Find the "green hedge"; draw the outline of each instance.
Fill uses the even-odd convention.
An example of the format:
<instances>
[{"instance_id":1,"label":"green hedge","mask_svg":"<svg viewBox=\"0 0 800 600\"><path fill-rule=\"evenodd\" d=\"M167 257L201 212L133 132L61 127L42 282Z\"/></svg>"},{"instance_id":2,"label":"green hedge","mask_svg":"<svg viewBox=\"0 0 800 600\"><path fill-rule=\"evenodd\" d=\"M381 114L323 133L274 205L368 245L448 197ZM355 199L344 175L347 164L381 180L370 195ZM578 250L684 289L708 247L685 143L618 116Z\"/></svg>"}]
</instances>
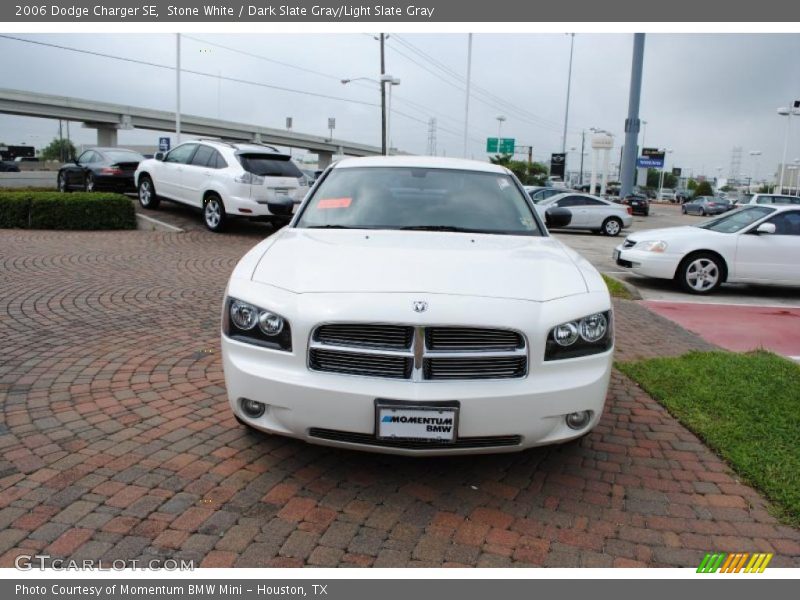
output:
<instances>
[{"instance_id":1,"label":"green hedge","mask_svg":"<svg viewBox=\"0 0 800 600\"><path fill-rule=\"evenodd\" d=\"M70 193L26 191L0 191L0 228L51 229L86 230L136 229L136 218L133 204L129 198L121 194L109 193Z\"/></svg>"}]
</instances>

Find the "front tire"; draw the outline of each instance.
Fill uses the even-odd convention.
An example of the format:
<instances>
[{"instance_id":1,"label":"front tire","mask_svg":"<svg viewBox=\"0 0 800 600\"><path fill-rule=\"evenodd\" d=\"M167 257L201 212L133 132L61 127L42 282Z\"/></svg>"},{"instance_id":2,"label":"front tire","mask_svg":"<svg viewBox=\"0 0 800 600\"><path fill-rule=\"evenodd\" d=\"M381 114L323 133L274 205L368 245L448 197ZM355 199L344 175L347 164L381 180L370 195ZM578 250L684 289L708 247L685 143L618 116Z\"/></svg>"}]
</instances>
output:
<instances>
[{"instance_id":1,"label":"front tire","mask_svg":"<svg viewBox=\"0 0 800 600\"><path fill-rule=\"evenodd\" d=\"M62 171L58 173L57 182L57 188L60 193L67 193L70 191L67 182L66 174Z\"/></svg>"},{"instance_id":2,"label":"front tire","mask_svg":"<svg viewBox=\"0 0 800 600\"><path fill-rule=\"evenodd\" d=\"M206 227L211 231L217 233L223 231L226 223L226 214L223 202L220 197L214 194L207 197L204 202L203 209L203 216Z\"/></svg>"},{"instance_id":3,"label":"front tire","mask_svg":"<svg viewBox=\"0 0 800 600\"><path fill-rule=\"evenodd\" d=\"M610 217L603 222L602 227L602 232L603 234L611 237L615 237L619 235L622 229L622 221L615 217Z\"/></svg>"},{"instance_id":4,"label":"front tire","mask_svg":"<svg viewBox=\"0 0 800 600\"><path fill-rule=\"evenodd\" d=\"M92 173L88 173L85 177L85 181L84 186L85 191L91 193L96 191L96 183L94 175Z\"/></svg>"},{"instance_id":5,"label":"front tire","mask_svg":"<svg viewBox=\"0 0 800 600\"><path fill-rule=\"evenodd\" d=\"M692 254L685 258L680 264L676 275L682 288L686 291L693 294L707 294L717 290L723 281L724 265L719 256L706 252Z\"/></svg>"},{"instance_id":6,"label":"front tire","mask_svg":"<svg viewBox=\"0 0 800 600\"><path fill-rule=\"evenodd\" d=\"M141 206L146 209L154 210L158 208L160 201L156 193L154 185L151 179L147 176L142 176L139 181L138 188L138 199Z\"/></svg>"}]
</instances>

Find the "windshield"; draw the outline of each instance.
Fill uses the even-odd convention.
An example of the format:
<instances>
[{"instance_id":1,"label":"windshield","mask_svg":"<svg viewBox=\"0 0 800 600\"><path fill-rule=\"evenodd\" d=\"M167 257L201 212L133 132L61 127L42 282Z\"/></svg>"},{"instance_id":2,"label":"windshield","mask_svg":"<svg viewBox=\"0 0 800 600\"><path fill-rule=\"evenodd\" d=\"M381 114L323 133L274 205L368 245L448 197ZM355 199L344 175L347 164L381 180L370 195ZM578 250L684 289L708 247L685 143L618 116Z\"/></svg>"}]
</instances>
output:
<instances>
[{"instance_id":1,"label":"windshield","mask_svg":"<svg viewBox=\"0 0 800 600\"><path fill-rule=\"evenodd\" d=\"M305 207L295 227L317 228L398 229L471 232L516 235L542 235L531 207L513 179L506 174L433 168L392 167L336 168L330 172Z\"/></svg>"},{"instance_id":2,"label":"windshield","mask_svg":"<svg viewBox=\"0 0 800 600\"><path fill-rule=\"evenodd\" d=\"M297 178L302 177L302 173L298 167L292 162L288 156L270 154L248 153L237 155L240 162L245 170L255 175L262 176L292 177Z\"/></svg>"},{"instance_id":3,"label":"windshield","mask_svg":"<svg viewBox=\"0 0 800 600\"><path fill-rule=\"evenodd\" d=\"M775 211L774 209L760 206L754 206L751 208L745 208L732 212L725 216L707 222L697 227L722 233L736 233Z\"/></svg>"}]
</instances>

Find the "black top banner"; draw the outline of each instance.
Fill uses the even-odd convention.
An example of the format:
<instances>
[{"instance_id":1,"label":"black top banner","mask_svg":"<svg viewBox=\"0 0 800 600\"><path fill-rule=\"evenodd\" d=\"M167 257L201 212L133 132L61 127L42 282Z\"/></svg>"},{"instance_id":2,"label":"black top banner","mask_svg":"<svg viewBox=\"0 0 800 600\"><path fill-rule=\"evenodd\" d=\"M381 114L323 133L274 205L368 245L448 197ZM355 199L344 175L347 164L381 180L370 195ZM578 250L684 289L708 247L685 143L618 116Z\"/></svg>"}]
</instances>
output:
<instances>
[{"instance_id":1,"label":"black top banner","mask_svg":"<svg viewBox=\"0 0 800 600\"><path fill-rule=\"evenodd\" d=\"M667 2L644 2L640 0L614 0L610 3L593 0L572 0L568 2L550 2L543 0L394 0L361 2L329 0L286 0L282 2L229 0L208 1L198 0L52 0L48 1L14 0L0 4L0 21L13 22L330 22L569 22L800 22L800 3L783 0L761 0L756 3L739 0L671 0Z\"/></svg>"}]
</instances>

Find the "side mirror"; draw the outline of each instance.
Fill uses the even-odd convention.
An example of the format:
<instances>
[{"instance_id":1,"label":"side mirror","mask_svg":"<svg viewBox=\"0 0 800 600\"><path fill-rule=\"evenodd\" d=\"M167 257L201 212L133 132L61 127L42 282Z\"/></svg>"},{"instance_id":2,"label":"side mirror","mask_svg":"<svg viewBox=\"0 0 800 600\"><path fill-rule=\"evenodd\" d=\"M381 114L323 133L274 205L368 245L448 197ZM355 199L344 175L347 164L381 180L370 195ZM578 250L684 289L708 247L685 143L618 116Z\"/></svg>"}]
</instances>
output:
<instances>
[{"instance_id":1,"label":"side mirror","mask_svg":"<svg viewBox=\"0 0 800 600\"><path fill-rule=\"evenodd\" d=\"M165 153L163 152L156 152L154 156L155 159L159 161L163 161L165 157Z\"/></svg>"},{"instance_id":2,"label":"side mirror","mask_svg":"<svg viewBox=\"0 0 800 600\"><path fill-rule=\"evenodd\" d=\"M775 234L776 230L776 225L773 223L761 223L757 228L755 232L757 234Z\"/></svg>"},{"instance_id":3,"label":"side mirror","mask_svg":"<svg viewBox=\"0 0 800 600\"><path fill-rule=\"evenodd\" d=\"M545 215L545 223L548 229L567 227L571 223L572 214L569 209L558 207L553 207L546 210Z\"/></svg>"}]
</instances>

